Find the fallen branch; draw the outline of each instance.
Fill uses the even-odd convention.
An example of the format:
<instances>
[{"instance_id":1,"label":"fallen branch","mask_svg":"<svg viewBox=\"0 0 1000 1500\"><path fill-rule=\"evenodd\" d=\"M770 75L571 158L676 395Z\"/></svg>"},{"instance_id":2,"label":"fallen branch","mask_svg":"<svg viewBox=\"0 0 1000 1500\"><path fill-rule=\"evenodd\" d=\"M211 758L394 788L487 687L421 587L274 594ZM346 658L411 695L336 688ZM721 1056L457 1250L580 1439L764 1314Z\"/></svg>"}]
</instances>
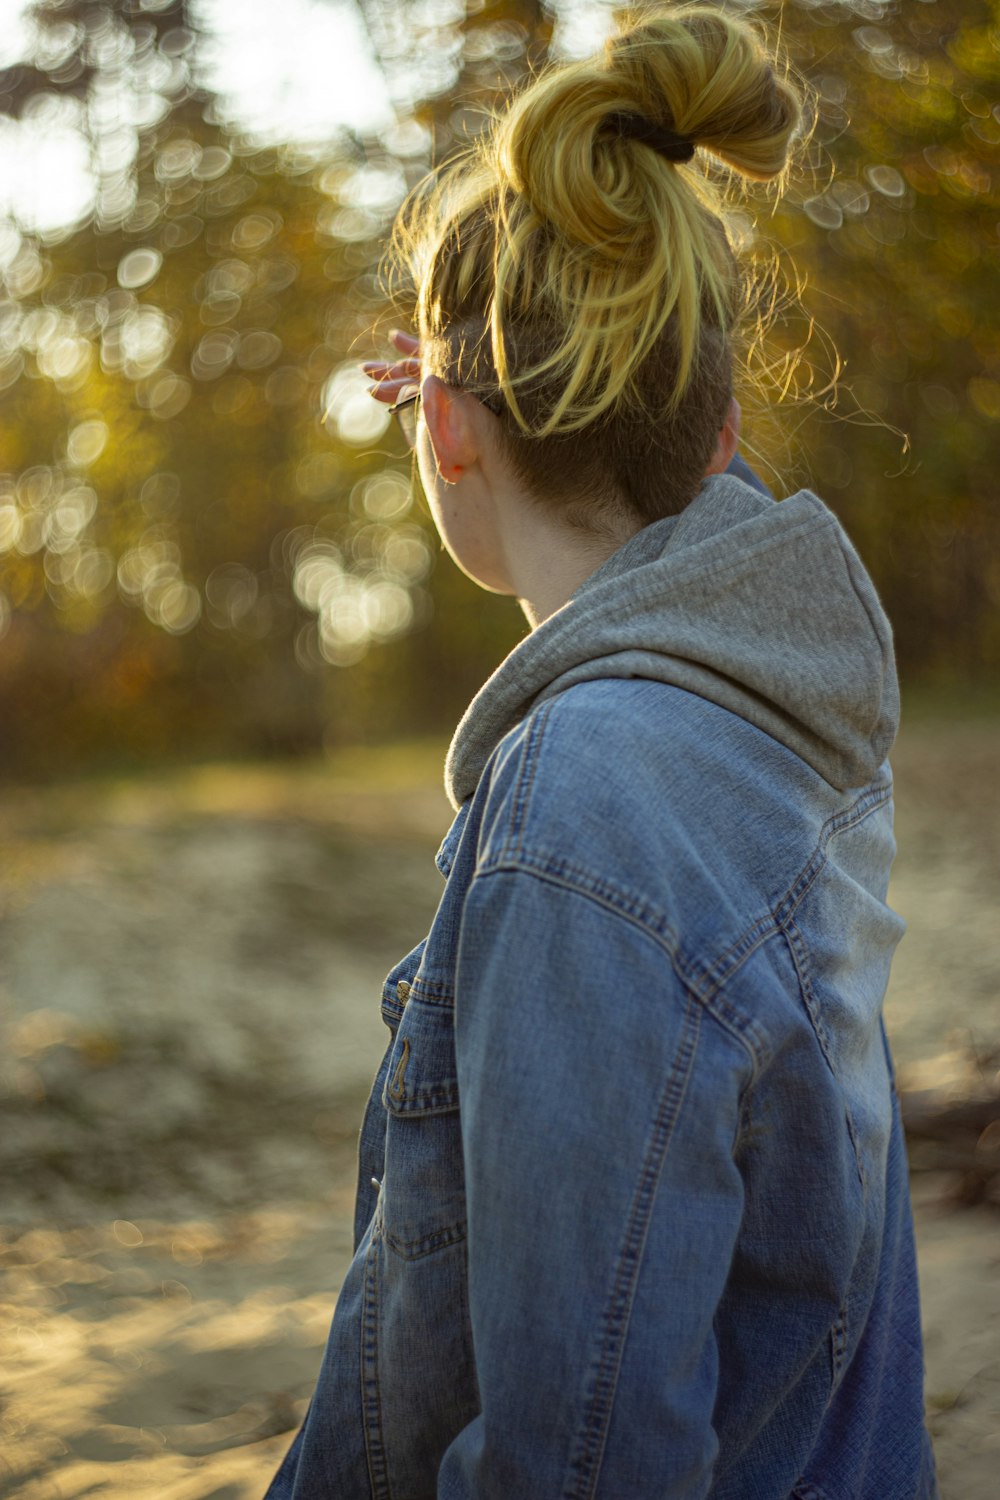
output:
<instances>
[{"instance_id":1,"label":"fallen branch","mask_svg":"<svg viewBox=\"0 0 1000 1500\"><path fill-rule=\"evenodd\" d=\"M958 1178L953 1195L954 1200L964 1204L988 1203L1000 1207L1000 1088L987 1092L956 1097L954 1091L932 1090L905 1092L900 1095L901 1114L908 1144L911 1170L946 1170L955 1172Z\"/></svg>"}]
</instances>

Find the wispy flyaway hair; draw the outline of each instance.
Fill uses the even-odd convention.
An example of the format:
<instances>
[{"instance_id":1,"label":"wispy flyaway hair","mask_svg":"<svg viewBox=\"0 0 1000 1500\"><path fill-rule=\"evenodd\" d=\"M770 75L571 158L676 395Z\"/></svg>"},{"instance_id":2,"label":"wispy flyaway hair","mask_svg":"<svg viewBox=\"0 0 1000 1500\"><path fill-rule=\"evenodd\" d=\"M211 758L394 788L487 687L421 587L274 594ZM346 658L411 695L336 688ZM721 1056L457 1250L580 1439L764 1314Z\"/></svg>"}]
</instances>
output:
<instances>
[{"instance_id":1,"label":"wispy flyaway hair","mask_svg":"<svg viewBox=\"0 0 1000 1500\"><path fill-rule=\"evenodd\" d=\"M711 6L648 7L628 15L597 57L548 68L521 90L481 137L417 187L400 210L389 258L413 296L425 371L503 402L501 426L509 457L534 496L567 506L576 525L601 524L587 504L612 494L644 522L677 511L693 497L722 425L732 390L732 334L747 300L745 284L725 226L727 194L734 176L760 181L781 180L801 118L801 97L752 22Z\"/></svg>"}]
</instances>

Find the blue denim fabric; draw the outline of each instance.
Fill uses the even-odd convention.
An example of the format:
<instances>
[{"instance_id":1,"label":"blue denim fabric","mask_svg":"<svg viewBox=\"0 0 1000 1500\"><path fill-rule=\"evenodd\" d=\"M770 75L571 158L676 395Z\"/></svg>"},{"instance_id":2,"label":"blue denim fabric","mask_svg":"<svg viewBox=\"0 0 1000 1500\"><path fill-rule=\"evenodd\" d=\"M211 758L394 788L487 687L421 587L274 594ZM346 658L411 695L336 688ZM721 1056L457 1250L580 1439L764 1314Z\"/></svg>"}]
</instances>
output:
<instances>
[{"instance_id":1,"label":"blue denim fabric","mask_svg":"<svg viewBox=\"0 0 1000 1500\"><path fill-rule=\"evenodd\" d=\"M534 706L498 742L437 855L446 884L430 934L388 974L381 998L389 1038L361 1129L355 1244L308 1415L268 1493L268 1500L897 1500L936 1500L933 1458L923 1422L921 1331L905 1154L880 1004L902 923L884 901L893 851L889 765L858 786L838 787L772 734L692 690L637 675L578 681Z\"/></svg>"},{"instance_id":2,"label":"blue denim fabric","mask_svg":"<svg viewBox=\"0 0 1000 1500\"><path fill-rule=\"evenodd\" d=\"M740 1500L928 1500L937 1493L922 1415L921 1335L904 1152L879 1004L901 923L883 902L892 849L890 775L846 795L833 790L792 753L725 710L662 683L619 680L581 684L544 705L500 744L476 795L459 813L439 857L448 882L429 937L390 973L381 1000L390 1039L361 1132L356 1255L342 1289L310 1414L268 1497L406 1500L525 1496Z\"/></svg>"}]
</instances>

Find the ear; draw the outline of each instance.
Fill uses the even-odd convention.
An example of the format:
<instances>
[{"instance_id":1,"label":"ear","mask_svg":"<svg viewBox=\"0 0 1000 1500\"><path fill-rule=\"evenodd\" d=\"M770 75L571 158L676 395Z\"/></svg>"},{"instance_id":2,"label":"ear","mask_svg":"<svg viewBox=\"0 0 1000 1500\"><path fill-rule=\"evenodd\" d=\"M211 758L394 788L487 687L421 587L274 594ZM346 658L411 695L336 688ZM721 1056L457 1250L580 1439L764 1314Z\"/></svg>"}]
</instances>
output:
<instances>
[{"instance_id":1,"label":"ear","mask_svg":"<svg viewBox=\"0 0 1000 1500\"><path fill-rule=\"evenodd\" d=\"M423 417L439 474L448 483L454 483L477 458L478 452L474 428L469 414L469 398L466 393L449 386L436 376L427 376L421 384L421 404Z\"/></svg>"},{"instance_id":2,"label":"ear","mask_svg":"<svg viewBox=\"0 0 1000 1500\"><path fill-rule=\"evenodd\" d=\"M741 410L737 401L734 397L730 402L725 421L720 431L715 450L705 472L705 476L722 473L728 468L736 452L739 438L741 422Z\"/></svg>"}]
</instances>

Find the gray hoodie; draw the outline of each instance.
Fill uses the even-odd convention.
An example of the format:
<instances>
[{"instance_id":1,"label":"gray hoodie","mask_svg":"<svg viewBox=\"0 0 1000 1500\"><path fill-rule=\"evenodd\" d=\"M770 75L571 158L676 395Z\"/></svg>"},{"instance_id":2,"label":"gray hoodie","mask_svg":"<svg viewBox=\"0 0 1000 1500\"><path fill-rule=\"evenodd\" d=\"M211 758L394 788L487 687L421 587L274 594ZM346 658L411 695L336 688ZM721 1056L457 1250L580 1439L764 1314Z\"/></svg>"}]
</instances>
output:
<instances>
[{"instance_id":1,"label":"gray hoodie","mask_svg":"<svg viewBox=\"0 0 1000 1500\"><path fill-rule=\"evenodd\" d=\"M534 706L579 682L606 677L649 678L679 687L728 709L790 748L839 790L866 784L884 760L896 733L899 705L890 627L873 586L836 516L809 490L778 503L728 473L708 479L686 510L641 529L588 577L571 598L512 651L472 700L454 735L445 766L446 791L456 810L473 792L494 747Z\"/></svg>"}]
</instances>

